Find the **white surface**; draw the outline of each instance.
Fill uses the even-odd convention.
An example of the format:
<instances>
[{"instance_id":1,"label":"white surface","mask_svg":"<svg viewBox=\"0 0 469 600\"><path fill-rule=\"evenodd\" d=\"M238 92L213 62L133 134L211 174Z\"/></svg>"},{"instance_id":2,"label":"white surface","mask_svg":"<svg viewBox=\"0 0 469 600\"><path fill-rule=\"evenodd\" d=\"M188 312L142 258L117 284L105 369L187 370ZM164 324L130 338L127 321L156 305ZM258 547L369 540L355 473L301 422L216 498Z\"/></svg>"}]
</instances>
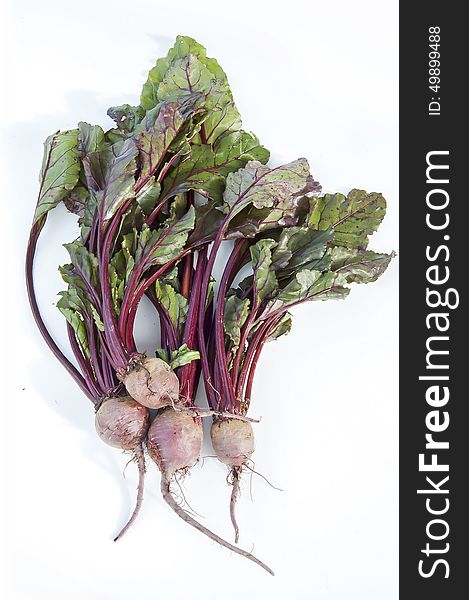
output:
<instances>
[{"instance_id":1,"label":"white surface","mask_svg":"<svg viewBox=\"0 0 469 600\"><path fill-rule=\"evenodd\" d=\"M9 556L7 600L109 600L169 598L183 599L294 598L298 600L388 600L397 598L397 260L376 284L354 288L347 301L309 304L295 310L294 329L288 337L266 347L257 374L252 414L264 417L257 430L256 468L285 491L277 492L256 476L252 479L252 503L247 476L238 508L242 547L252 549L277 572L273 579L254 565L212 543L174 517L159 497L156 469L150 465L143 511L133 530L117 545L110 540L133 506L136 475L132 464L121 477L127 458L102 444L94 434L93 411L74 383L48 351L34 325L28 309L23 280L23 261L26 238L35 202L43 139L54 130L74 127L79 119L110 126L105 112L108 106L136 102L143 82L156 57L164 55L178 32L196 37L226 70L246 128L252 129L272 152L272 163L308 156L313 173L327 191L347 191L354 186L383 192L389 201L388 215L371 245L376 250L397 250L397 2L368 0L263 2L104 0L24 0L9 3L3 34L8 48L7 123L2 117L7 170L1 196L11 217L10 240L2 244L2 266L8 261L5 299L11 304L1 319L10 332L6 355L10 387L3 401L8 410L7 448L9 505L7 549ZM36 276L42 311L54 334L65 344L63 319L53 305L61 283L56 267L67 259L61 244L73 237L72 219L61 209L52 214L40 244ZM231 540L232 533L227 513L229 491L222 466L209 458L184 483L185 495L206 524ZM155 331L147 327L142 344L155 345Z\"/></svg>"}]
</instances>

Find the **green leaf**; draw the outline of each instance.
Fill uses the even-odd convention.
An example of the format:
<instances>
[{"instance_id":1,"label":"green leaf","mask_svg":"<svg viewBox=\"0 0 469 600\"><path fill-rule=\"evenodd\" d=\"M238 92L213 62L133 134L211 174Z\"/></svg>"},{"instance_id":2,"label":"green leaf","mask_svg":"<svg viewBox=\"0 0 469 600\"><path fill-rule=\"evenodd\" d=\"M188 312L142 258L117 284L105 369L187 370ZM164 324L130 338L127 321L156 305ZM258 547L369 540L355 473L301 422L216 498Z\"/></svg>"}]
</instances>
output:
<instances>
[{"instance_id":1,"label":"green leaf","mask_svg":"<svg viewBox=\"0 0 469 600\"><path fill-rule=\"evenodd\" d=\"M320 230L332 229L334 233L333 244L354 248L366 248L368 241L368 236L375 232L383 219L386 211L386 201L380 193L368 193L362 190L352 189L346 198L343 194L328 194L313 200L308 224L310 228Z\"/></svg>"},{"instance_id":2,"label":"green leaf","mask_svg":"<svg viewBox=\"0 0 469 600\"><path fill-rule=\"evenodd\" d=\"M105 330L104 325L100 315L98 311L92 303L90 303L90 307L93 318L96 325L98 329L102 332Z\"/></svg>"},{"instance_id":3,"label":"green leaf","mask_svg":"<svg viewBox=\"0 0 469 600\"><path fill-rule=\"evenodd\" d=\"M98 263L96 257L91 253L77 239L74 243L63 245L68 251L73 264L62 265L59 270L64 281L68 284L68 288L67 292L61 292L61 295L66 297L67 307L80 312L83 316L87 315L93 318L98 328L102 331L104 330L104 325L95 304L100 302L98 291L99 286ZM60 306L64 306L65 299Z\"/></svg>"},{"instance_id":4,"label":"green leaf","mask_svg":"<svg viewBox=\"0 0 469 600\"><path fill-rule=\"evenodd\" d=\"M84 241L88 235L95 215L96 207L96 197L87 187L86 177L83 163L81 164L78 184L64 197L63 201L69 211L79 216L78 222L81 227L81 237ZM101 127L97 125L93 126L81 121L78 125L78 130L77 147L79 155L82 159L90 153L102 150L105 146L104 132Z\"/></svg>"},{"instance_id":5,"label":"green leaf","mask_svg":"<svg viewBox=\"0 0 469 600\"><path fill-rule=\"evenodd\" d=\"M330 263L330 259L325 256L327 246L333 236L332 230L320 231L315 230L305 227L289 227L281 230L278 240L278 244L274 249L272 255L272 267L276 272L277 277L279 280L291 277L294 272L304 268L321 271L329 268Z\"/></svg>"},{"instance_id":6,"label":"green leaf","mask_svg":"<svg viewBox=\"0 0 469 600\"><path fill-rule=\"evenodd\" d=\"M88 338L86 327L82 314L84 307L73 289L72 290L60 292L60 298L57 303L57 307L64 316L73 329L77 340L85 356L89 359L90 357Z\"/></svg>"},{"instance_id":7,"label":"green leaf","mask_svg":"<svg viewBox=\"0 0 469 600\"><path fill-rule=\"evenodd\" d=\"M257 209L249 206L239 212L234 218L230 219L227 232L223 238L230 240L244 238L253 238L262 233L269 231L269 235L276 236L275 230L281 231L296 225L303 216L309 206L308 199L304 198L294 205L272 208ZM212 241L216 235L226 216L228 208L221 202L213 200L196 207L196 224L194 231L189 240L191 244L198 245Z\"/></svg>"},{"instance_id":8,"label":"green leaf","mask_svg":"<svg viewBox=\"0 0 469 600\"><path fill-rule=\"evenodd\" d=\"M99 282L98 261L95 255L88 251L87 249L79 240L75 240L74 242L64 245L70 256L71 261L73 265L75 274L79 276L89 287L95 290L99 290Z\"/></svg>"},{"instance_id":9,"label":"green leaf","mask_svg":"<svg viewBox=\"0 0 469 600\"><path fill-rule=\"evenodd\" d=\"M345 275L329 271L324 273L303 269L295 274L294 278L268 303L260 318L263 319L267 318L287 307L306 301L318 300L341 299L346 297L351 290L343 286L347 281Z\"/></svg>"},{"instance_id":10,"label":"green leaf","mask_svg":"<svg viewBox=\"0 0 469 600\"><path fill-rule=\"evenodd\" d=\"M228 131L235 131L241 128L241 119L234 103L226 75L216 60L207 57L205 48L191 38L184 36L178 36L174 47L169 50L167 57L158 60L154 68L150 71L147 82L144 84L140 102L143 109L150 110L163 100L181 98L198 92L203 98L200 102L207 112L202 125L203 129L197 142L204 143L213 143Z\"/></svg>"},{"instance_id":11,"label":"green leaf","mask_svg":"<svg viewBox=\"0 0 469 600\"><path fill-rule=\"evenodd\" d=\"M84 187L78 184L64 197L63 201L68 211L79 216L81 220L83 218L86 210L90 195L88 190Z\"/></svg>"},{"instance_id":12,"label":"green leaf","mask_svg":"<svg viewBox=\"0 0 469 600\"><path fill-rule=\"evenodd\" d=\"M288 164L273 168L267 167L256 161L252 161L236 172L228 175L226 181L226 187L223 197L225 202L230 208L232 217L247 207L251 205L258 209L277 208L294 214L300 201L308 194L314 193L320 189L310 174L308 162L303 157Z\"/></svg>"},{"instance_id":13,"label":"green leaf","mask_svg":"<svg viewBox=\"0 0 469 600\"><path fill-rule=\"evenodd\" d=\"M155 181L154 177L151 177L142 189L138 192L136 196L136 200L145 215L150 215L153 209L156 205L161 193L161 187L160 183Z\"/></svg>"},{"instance_id":14,"label":"green leaf","mask_svg":"<svg viewBox=\"0 0 469 600\"><path fill-rule=\"evenodd\" d=\"M117 130L113 130L116 134L118 132L126 136L133 131L143 116L144 112L140 107L134 107L128 104L124 104L124 105L112 107L108 109L107 114L110 118L114 120L117 125Z\"/></svg>"},{"instance_id":15,"label":"green leaf","mask_svg":"<svg viewBox=\"0 0 469 600\"><path fill-rule=\"evenodd\" d=\"M44 153L42 166L40 174L40 190L34 218L34 223L49 211L57 206L73 188L77 185L80 169L79 153L77 148L78 140L78 129L62 132L58 132L48 137L44 144Z\"/></svg>"},{"instance_id":16,"label":"green leaf","mask_svg":"<svg viewBox=\"0 0 469 600\"><path fill-rule=\"evenodd\" d=\"M90 353L87 335L86 327L84 322L79 313L68 308L59 307L59 309L73 329L75 333L76 338L85 355L89 359L90 357Z\"/></svg>"},{"instance_id":17,"label":"green leaf","mask_svg":"<svg viewBox=\"0 0 469 600\"><path fill-rule=\"evenodd\" d=\"M175 221L183 217L187 213L188 207L187 196L184 194L177 194L173 199L170 205L170 209L169 211L170 215L169 220L171 221ZM194 210L194 219L195 217L195 208Z\"/></svg>"},{"instance_id":18,"label":"green leaf","mask_svg":"<svg viewBox=\"0 0 469 600\"><path fill-rule=\"evenodd\" d=\"M189 349L185 343L179 349L172 352L170 357L166 350L162 349L156 349L155 353L157 357L158 357L165 361L174 370L191 362L200 358L200 352Z\"/></svg>"},{"instance_id":19,"label":"green leaf","mask_svg":"<svg viewBox=\"0 0 469 600\"><path fill-rule=\"evenodd\" d=\"M85 157L83 162L87 181L89 189L95 192L99 208L104 222L110 219L125 200L134 196L134 192L136 164L135 159L138 151L133 139L128 139L122 142L118 142L98 152L92 152Z\"/></svg>"},{"instance_id":20,"label":"green leaf","mask_svg":"<svg viewBox=\"0 0 469 600\"><path fill-rule=\"evenodd\" d=\"M117 317L120 313L121 303L123 299L125 290L125 283L123 279L119 275L116 267L110 264L109 267L109 278L111 294L112 304L115 313Z\"/></svg>"},{"instance_id":21,"label":"green leaf","mask_svg":"<svg viewBox=\"0 0 469 600\"><path fill-rule=\"evenodd\" d=\"M195 216L194 208L191 206L185 215L180 219L176 221L170 219L158 230L150 229L148 226L144 225L139 235L135 259L136 264L144 261L146 269L152 265L165 264L174 258L181 252L184 247L190 232L194 228Z\"/></svg>"},{"instance_id":22,"label":"green leaf","mask_svg":"<svg viewBox=\"0 0 469 600\"><path fill-rule=\"evenodd\" d=\"M156 349L155 352L156 357L160 358L161 359L168 364L170 364L170 357L168 353L165 349Z\"/></svg>"},{"instance_id":23,"label":"green leaf","mask_svg":"<svg viewBox=\"0 0 469 600\"><path fill-rule=\"evenodd\" d=\"M80 235L82 241L86 240L90 232L96 212L97 208L97 201L95 193L89 191L88 199L85 205L83 217L78 220L81 226L81 230Z\"/></svg>"},{"instance_id":24,"label":"green leaf","mask_svg":"<svg viewBox=\"0 0 469 600\"><path fill-rule=\"evenodd\" d=\"M197 92L207 96L210 93L214 84L214 79L212 74L202 62L193 54L188 54L171 62L158 88L157 97L159 101L167 101Z\"/></svg>"},{"instance_id":25,"label":"green leaf","mask_svg":"<svg viewBox=\"0 0 469 600\"><path fill-rule=\"evenodd\" d=\"M335 246L328 251L331 259L331 270L332 270L345 276L347 283L358 283L360 284L374 282L382 275L387 268L391 260L396 255L393 253L389 254L377 253L367 250L350 249L345 247Z\"/></svg>"},{"instance_id":26,"label":"green leaf","mask_svg":"<svg viewBox=\"0 0 469 600\"><path fill-rule=\"evenodd\" d=\"M200 358L200 352L189 349L185 343L177 350L172 352L171 359L169 363L172 369L174 370L191 362Z\"/></svg>"},{"instance_id":27,"label":"green leaf","mask_svg":"<svg viewBox=\"0 0 469 600\"><path fill-rule=\"evenodd\" d=\"M205 306L206 310L210 304L214 299L214 290L216 281L214 277L210 276Z\"/></svg>"},{"instance_id":28,"label":"green leaf","mask_svg":"<svg viewBox=\"0 0 469 600\"><path fill-rule=\"evenodd\" d=\"M171 168L165 178L163 188L163 198L167 198L179 193L192 189L202 192L206 192L208 196L217 200L221 200L225 184L226 176L242 167L252 160L267 161L269 157L269 152L259 144L258 139L252 134L242 131L235 131L223 137L212 147L207 144L193 146L190 154L177 165Z\"/></svg>"},{"instance_id":29,"label":"green leaf","mask_svg":"<svg viewBox=\"0 0 469 600\"><path fill-rule=\"evenodd\" d=\"M169 68L182 59L187 59L191 57L203 65L211 74L213 78L226 83L226 76L216 60L207 58L205 48L190 37L184 36L177 36L175 44L168 52L166 57L158 59L155 66L149 71L147 82L144 84L140 101L141 105L146 111L156 106L161 99L160 87L165 78L169 79L168 74ZM182 87L175 89L175 95L189 91L189 83L191 75L190 72L181 78Z\"/></svg>"},{"instance_id":30,"label":"green leaf","mask_svg":"<svg viewBox=\"0 0 469 600\"><path fill-rule=\"evenodd\" d=\"M115 313L119 316L121 303L124 295L125 289L133 269L135 262L131 252L133 247L134 233L131 233L124 236L122 240L121 249L113 255L109 263L109 278L112 301Z\"/></svg>"},{"instance_id":31,"label":"green leaf","mask_svg":"<svg viewBox=\"0 0 469 600\"><path fill-rule=\"evenodd\" d=\"M274 329L271 333L267 339L267 341L271 341L275 340L284 335L290 333L292 326L292 315L287 312L281 318Z\"/></svg>"},{"instance_id":32,"label":"green leaf","mask_svg":"<svg viewBox=\"0 0 469 600\"><path fill-rule=\"evenodd\" d=\"M315 300L321 300L342 298L349 294L349 289L342 287L346 282L346 278L339 273L329 272L322 273L318 271L310 271L305 269L298 272L293 280L284 288L278 294L277 299L286 305L302 299Z\"/></svg>"},{"instance_id":33,"label":"green leaf","mask_svg":"<svg viewBox=\"0 0 469 600\"><path fill-rule=\"evenodd\" d=\"M188 303L187 299L176 291L173 286L167 283L163 283L158 280L155 283L155 290L156 296L166 310L170 319L174 326L176 332L181 333L186 319L188 308Z\"/></svg>"},{"instance_id":34,"label":"green leaf","mask_svg":"<svg viewBox=\"0 0 469 600\"><path fill-rule=\"evenodd\" d=\"M224 330L226 335L228 336L232 343L232 353L235 354L240 344L241 330L249 314L250 308L250 302L249 298L241 299L237 295L233 294L228 296L225 302L224 313Z\"/></svg>"},{"instance_id":35,"label":"green leaf","mask_svg":"<svg viewBox=\"0 0 469 600\"><path fill-rule=\"evenodd\" d=\"M171 80L179 76L179 86L175 87L169 92L172 98L195 90L196 84L199 88L204 84L197 81L197 74L191 73L191 65L199 70L203 67L208 71L210 82L219 82L220 86L228 86L226 75L215 59L208 58L204 47L188 36L177 36L175 44L168 52L166 57L158 59L155 66L149 72L147 81L144 85L141 96L141 106L148 111L159 103L168 92ZM175 74L170 70L176 66L180 68L182 59L184 73ZM213 83L206 88L210 91Z\"/></svg>"},{"instance_id":36,"label":"green leaf","mask_svg":"<svg viewBox=\"0 0 469 600\"><path fill-rule=\"evenodd\" d=\"M82 292L81 288L77 287L73 287L73 285L69 285L68 290L59 292L60 299L57 303L57 308L65 307L73 310L81 314L83 317L88 314L89 303L85 295L80 292Z\"/></svg>"},{"instance_id":37,"label":"green leaf","mask_svg":"<svg viewBox=\"0 0 469 600\"><path fill-rule=\"evenodd\" d=\"M59 271L64 282L68 284L70 288L74 288L78 294L80 290L85 294L79 296L86 300L87 283L82 279L82 277L75 272L74 264L65 264L59 267Z\"/></svg>"},{"instance_id":38,"label":"green leaf","mask_svg":"<svg viewBox=\"0 0 469 600\"><path fill-rule=\"evenodd\" d=\"M258 209L252 206L249 206L240 211L234 218L230 220L229 227L225 239L252 238L260 233L286 227L290 227L296 225L299 221L303 219L309 208L309 199L305 197L292 204L281 205L273 208L266 208Z\"/></svg>"},{"instance_id":39,"label":"green leaf","mask_svg":"<svg viewBox=\"0 0 469 600\"><path fill-rule=\"evenodd\" d=\"M231 96L231 92L221 91L217 93L213 88L212 93L206 105L210 110L202 125L204 133L200 138L201 142L215 143L224 136L227 132L240 130L242 123L240 115ZM260 158L256 159L264 163Z\"/></svg>"},{"instance_id":40,"label":"green leaf","mask_svg":"<svg viewBox=\"0 0 469 600\"><path fill-rule=\"evenodd\" d=\"M168 270L160 277L158 279L162 284L166 284L170 285L174 290L178 292L180 291L180 287L179 274L177 265L172 268Z\"/></svg>"},{"instance_id":41,"label":"green leaf","mask_svg":"<svg viewBox=\"0 0 469 600\"><path fill-rule=\"evenodd\" d=\"M250 252L254 276L253 281L253 287L254 307L257 307L277 289L278 285L274 270L271 268L272 262L272 249L276 247L277 243L271 239L262 239L250 247Z\"/></svg>"},{"instance_id":42,"label":"green leaf","mask_svg":"<svg viewBox=\"0 0 469 600\"><path fill-rule=\"evenodd\" d=\"M91 125L85 122L78 122L78 149L81 156L83 157L90 153L103 150L106 144L105 141L105 137L103 129L97 125Z\"/></svg>"},{"instance_id":43,"label":"green leaf","mask_svg":"<svg viewBox=\"0 0 469 600\"><path fill-rule=\"evenodd\" d=\"M226 215L226 206L220 201L213 200L205 203L195 206L195 227L189 239L190 245L198 245L208 243L214 239Z\"/></svg>"},{"instance_id":44,"label":"green leaf","mask_svg":"<svg viewBox=\"0 0 469 600\"><path fill-rule=\"evenodd\" d=\"M146 182L154 174L161 164L172 143L178 135L185 123L183 116L180 111L178 103L169 103L162 106L160 109L154 125L148 129L140 131L136 138L136 143L139 151L141 170L137 186L142 182Z\"/></svg>"}]
</instances>

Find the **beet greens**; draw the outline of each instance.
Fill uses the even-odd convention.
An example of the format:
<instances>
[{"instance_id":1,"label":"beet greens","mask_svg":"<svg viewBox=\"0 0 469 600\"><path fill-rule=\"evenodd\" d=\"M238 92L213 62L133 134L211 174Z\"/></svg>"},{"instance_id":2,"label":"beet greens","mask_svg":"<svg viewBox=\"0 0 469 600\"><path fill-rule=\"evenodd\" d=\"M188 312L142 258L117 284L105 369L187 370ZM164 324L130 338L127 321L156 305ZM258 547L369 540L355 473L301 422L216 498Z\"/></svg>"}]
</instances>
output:
<instances>
[{"instance_id":1,"label":"beet greens","mask_svg":"<svg viewBox=\"0 0 469 600\"><path fill-rule=\"evenodd\" d=\"M199 341L207 397L212 409L245 417L250 405L255 371L264 344L288 333L291 328L291 308L306 301L346 298L350 290L347 284L374 282L386 269L393 255L367 251L368 236L376 230L385 215L386 203L381 194L368 194L361 190L352 190L347 197L341 194L328 194L318 197L320 186L311 179L305 160L294 163L272 170L252 162L227 178L224 200L227 206L226 213L211 249L202 287L202 295L223 236L229 231L230 220L251 204L258 210L275 209L278 203L284 206L299 199L308 205L306 212L298 217L295 226L264 228L251 239L237 239L222 275L215 304L214 324L209 336L205 335L205 311L199 313ZM234 421L221 432L220 425L212 427L212 442L217 455L230 469L230 479L233 486L230 511L237 542L239 531L234 512L234 505L239 494L239 479L244 465L248 464L254 449L252 428ZM247 263L253 272L235 287L230 287Z\"/></svg>"}]
</instances>

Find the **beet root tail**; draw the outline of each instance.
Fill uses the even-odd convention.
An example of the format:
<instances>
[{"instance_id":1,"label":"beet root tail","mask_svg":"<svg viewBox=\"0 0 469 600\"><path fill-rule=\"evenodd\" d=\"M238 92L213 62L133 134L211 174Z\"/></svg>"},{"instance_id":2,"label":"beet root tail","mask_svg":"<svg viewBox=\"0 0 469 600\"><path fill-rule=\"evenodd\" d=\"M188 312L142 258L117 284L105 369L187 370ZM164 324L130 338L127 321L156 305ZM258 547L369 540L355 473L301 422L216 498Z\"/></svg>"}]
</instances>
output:
<instances>
[{"instance_id":1,"label":"beet root tail","mask_svg":"<svg viewBox=\"0 0 469 600\"><path fill-rule=\"evenodd\" d=\"M244 557L258 565L272 575L274 575L274 573L268 566L253 555L226 541L202 525L188 514L183 508L178 505L171 492L170 483L166 477L162 474L161 483L161 492L165 501L180 518L193 527L217 543L239 555Z\"/></svg>"},{"instance_id":2,"label":"beet root tail","mask_svg":"<svg viewBox=\"0 0 469 600\"><path fill-rule=\"evenodd\" d=\"M135 521L140 511L142 505L144 489L145 469L145 459L142 445L135 450L135 455L137 460L139 475L136 504L133 512L130 518L126 524L112 541L117 542L127 532Z\"/></svg>"},{"instance_id":3,"label":"beet root tail","mask_svg":"<svg viewBox=\"0 0 469 600\"><path fill-rule=\"evenodd\" d=\"M235 543L238 543L239 539L239 528L237 523L235 510L236 508L236 504L240 494L240 487L239 482L240 468L234 467L231 473L232 477L232 489L230 501L230 516L232 524L234 529L235 535Z\"/></svg>"}]
</instances>

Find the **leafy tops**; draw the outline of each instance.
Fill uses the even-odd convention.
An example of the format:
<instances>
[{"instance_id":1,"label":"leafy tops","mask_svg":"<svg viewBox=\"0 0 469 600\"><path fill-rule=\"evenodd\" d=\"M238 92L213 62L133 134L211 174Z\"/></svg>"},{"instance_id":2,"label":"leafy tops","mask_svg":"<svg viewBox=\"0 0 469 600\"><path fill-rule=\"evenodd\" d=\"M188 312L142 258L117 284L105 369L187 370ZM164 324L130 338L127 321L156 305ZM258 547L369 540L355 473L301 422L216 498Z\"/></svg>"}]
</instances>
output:
<instances>
[{"instance_id":1,"label":"leafy tops","mask_svg":"<svg viewBox=\"0 0 469 600\"><path fill-rule=\"evenodd\" d=\"M238 410L246 411L249 404L250 387L256 362L254 357L266 341L276 339L290 331L292 321L289 309L302 302L345 298L350 291L349 284L374 282L386 269L395 254L378 253L365 249L369 235L375 231L384 215L386 203L380 194L371 194L353 189L348 196L327 194L320 197L313 196L310 200L311 209L303 224L271 231L271 237L261 232L252 242L250 248L250 262L252 274L228 291L225 299L218 299L225 304L223 322L227 356L231 357L226 367L235 386ZM235 199L243 196L250 187L243 184L236 189ZM268 189L262 191L261 199L270 197ZM244 261L237 265L244 268Z\"/></svg>"},{"instance_id":2,"label":"leafy tops","mask_svg":"<svg viewBox=\"0 0 469 600\"><path fill-rule=\"evenodd\" d=\"M141 109L147 110L151 109L163 101L199 92L204 98L204 105L208 111L200 138L201 143L214 143L220 135L226 132L239 130L241 126L241 119L232 98L226 75L216 60L207 57L205 48L189 37L183 36L178 36L175 44L169 51L166 57L158 60L155 66L149 73L147 81L144 85L140 100Z\"/></svg>"},{"instance_id":3,"label":"leafy tops","mask_svg":"<svg viewBox=\"0 0 469 600\"><path fill-rule=\"evenodd\" d=\"M205 48L189 37L178 36L172 49L151 68L137 107L126 104L108 109L114 124L108 131L81 121L76 128L47 137L40 177L40 190L34 220L39 232L48 212L63 200L68 210L78 215L82 236L67 246L71 262L60 269L68 288L57 303L73 331L84 377L93 379L89 389L95 394L96 386L107 389L114 379L106 365L95 363L101 354L115 369L124 367L135 348L132 332L136 308L145 292L158 310L162 331L162 355L185 375L195 376L190 362L196 358L196 324L200 342L209 329L211 305L215 303L215 355L212 375L205 345L200 348L205 377L214 382L209 395L229 398L228 410L237 410L236 402L242 402L252 366L263 344L289 332L292 321L290 308L301 302L346 297L351 283L368 283L376 280L385 270L392 256L367 250L370 235L379 227L387 206L381 194L354 189L348 194L320 194L321 187L311 174L305 157L280 166L268 166L269 154L254 134L244 131L225 73L216 60L207 56ZM223 238L237 240L222 281L222 294L213 299L212 267ZM236 286L229 287L248 262L252 273ZM204 325L204 309L208 316L208 326Z\"/></svg>"}]
</instances>

